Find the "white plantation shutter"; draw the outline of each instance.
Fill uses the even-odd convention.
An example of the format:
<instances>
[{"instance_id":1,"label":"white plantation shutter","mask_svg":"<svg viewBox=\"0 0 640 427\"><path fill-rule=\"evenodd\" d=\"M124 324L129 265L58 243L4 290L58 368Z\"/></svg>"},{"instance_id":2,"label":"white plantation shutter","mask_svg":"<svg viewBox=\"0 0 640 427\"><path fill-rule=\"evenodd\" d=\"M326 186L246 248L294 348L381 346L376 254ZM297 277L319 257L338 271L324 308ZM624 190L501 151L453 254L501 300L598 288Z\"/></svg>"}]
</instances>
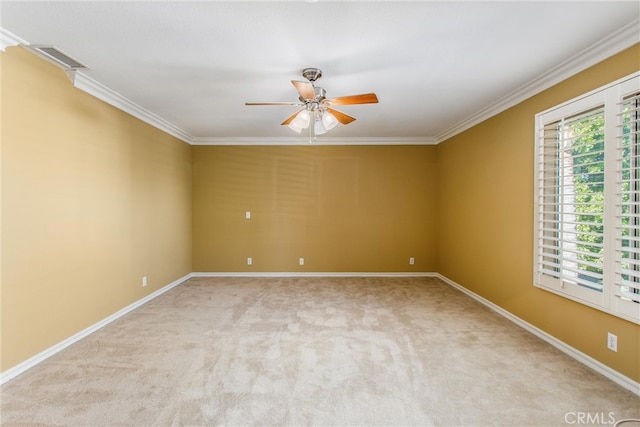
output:
<instances>
[{"instance_id":1,"label":"white plantation shutter","mask_svg":"<svg viewBox=\"0 0 640 427\"><path fill-rule=\"evenodd\" d=\"M629 96L625 97L619 105L618 115L618 134L617 143L618 166L616 186L617 232L615 296L634 303L640 303L640 132L640 92Z\"/></svg>"},{"instance_id":2,"label":"white plantation shutter","mask_svg":"<svg viewBox=\"0 0 640 427\"><path fill-rule=\"evenodd\" d=\"M540 132L542 139L539 145L538 167L541 172L538 177L539 198L538 203L539 210L538 215L538 235L542 238L538 247L538 274L543 275L556 280L560 280L562 276L561 267L561 255L560 250L561 246L559 229L560 225L558 175L557 171L559 163L560 152L558 140L558 134L559 122L554 122L543 126Z\"/></svg>"},{"instance_id":3,"label":"white plantation shutter","mask_svg":"<svg viewBox=\"0 0 640 427\"><path fill-rule=\"evenodd\" d=\"M586 95L536 115L535 192L534 285L640 324L640 72Z\"/></svg>"},{"instance_id":4,"label":"white plantation shutter","mask_svg":"<svg viewBox=\"0 0 640 427\"><path fill-rule=\"evenodd\" d=\"M600 301L601 295L592 293L603 291L604 216L604 105L598 106L568 117L542 124L543 139L539 151L539 168L543 171L539 176L539 235L542 239L539 246L540 274L545 276L544 281L558 288L572 287L576 297L593 302Z\"/></svg>"}]
</instances>

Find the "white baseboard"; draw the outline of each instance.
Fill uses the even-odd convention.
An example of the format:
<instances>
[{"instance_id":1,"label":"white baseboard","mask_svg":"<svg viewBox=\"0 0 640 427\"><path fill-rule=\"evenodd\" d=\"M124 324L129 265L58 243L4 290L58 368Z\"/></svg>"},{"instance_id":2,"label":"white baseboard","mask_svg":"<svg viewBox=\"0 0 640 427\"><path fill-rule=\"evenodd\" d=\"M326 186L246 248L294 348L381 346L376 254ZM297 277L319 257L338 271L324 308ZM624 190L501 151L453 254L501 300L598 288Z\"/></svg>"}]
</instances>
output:
<instances>
[{"instance_id":1,"label":"white baseboard","mask_svg":"<svg viewBox=\"0 0 640 427\"><path fill-rule=\"evenodd\" d=\"M438 277L437 273L427 272L192 272L191 277Z\"/></svg>"},{"instance_id":2,"label":"white baseboard","mask_svg":"<svg viewBox=\"0 0 640 427\"><path fill-rule=\"evenodd\" d=\"M366 277L376 276L381 277L435 277L437 273L426 273L422 272L414 273L405 272L401 273L385 273L373 272L369 273L363 272L356 273L344 272L312 272L308 273L302 272L194 272L186 275L98 322L9 369L0 374L0 385L5 383L50 357L54 355L98 330L180 284L192 277L355 277L359 276Z\"/></svg>"},{"instance_id":3,"label":"white baseboard","mask_svg":"<svg viewBox=\"0 0 640 427\"><path fill-rule=\"evenodd\" d=\"M124 308L113 314L49 348L19 364L5 371L0 374L0 384L3 384L43 361L105 326L171 289L177 286L193 276L189 273L183 277L171 283Z\"/></svg>"},{"instance_id":4,"label":"white baseboard","mask_svg":"<svg viewBox=\"0 0 640 427\"><path fill-rule=\"evenodd\" d=\"M578 350L509 312L495 304L442 275L438 273L434 275L453 287L466 294L507 319L550 344L566 354L621 386L639 396L640 396L640 383L633 380L607 366Z\"/></svg>"},{"instance_id":5,"label":"white baseboard","mask_svg":"<svg viewBox=\"0 0 640 427\"><path fill-rule=\"evenodd\" d=\"M640 384L565 343L462 286L439 273L423 272L361 272L355 273L343 272L214 272L192 272L173 282L76 334L0 374L0 385L8 381L78 341L146 303L182 283L192 277L436 277L453 287L462 292L531 333L552 345L566 354L635 394L640 396Z\"/></svg>"}]
</instances>

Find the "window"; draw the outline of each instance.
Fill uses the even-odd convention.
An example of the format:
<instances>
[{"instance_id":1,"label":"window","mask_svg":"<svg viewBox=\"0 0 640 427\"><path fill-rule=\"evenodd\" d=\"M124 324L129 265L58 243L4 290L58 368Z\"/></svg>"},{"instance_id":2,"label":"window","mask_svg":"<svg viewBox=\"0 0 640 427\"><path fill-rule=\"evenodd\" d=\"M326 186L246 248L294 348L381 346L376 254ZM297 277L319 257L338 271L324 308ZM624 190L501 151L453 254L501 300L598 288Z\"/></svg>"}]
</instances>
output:
<instances>
[{"instance_id":1,"label":"window","mask_svg":"<svg viewBox=\"0 0 640 427\"><path fill-rule=\"evenodd\" d=\"M640 324L640 72L628 77L561 105L536 115L535 216L534 281L535 285Z\"/></svg>"}]
</instances>

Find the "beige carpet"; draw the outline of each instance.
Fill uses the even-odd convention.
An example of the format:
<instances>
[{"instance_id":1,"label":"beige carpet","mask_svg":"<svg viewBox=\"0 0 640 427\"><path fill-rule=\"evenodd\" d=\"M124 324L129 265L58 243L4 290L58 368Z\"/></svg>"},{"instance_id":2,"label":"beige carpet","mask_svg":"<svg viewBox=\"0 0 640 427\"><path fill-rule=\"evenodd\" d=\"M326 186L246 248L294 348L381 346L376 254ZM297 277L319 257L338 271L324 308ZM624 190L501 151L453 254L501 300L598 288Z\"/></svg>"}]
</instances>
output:
<instances>
[{"instance_id":1,"label":"beige carpet","mask_svg":"<svg viewBox=\"0 0 640 427\"><path fill-rule=\"evenodd\" d=\"M342 425L456 425L563 426L578 425L575 413L604 414L603 425L614 419L640 418L640 399L435 278L198 278L189 280L2 386L1 419L3 425L138 426L201 425L271 426Z\"/></svg>"}]
</instances>

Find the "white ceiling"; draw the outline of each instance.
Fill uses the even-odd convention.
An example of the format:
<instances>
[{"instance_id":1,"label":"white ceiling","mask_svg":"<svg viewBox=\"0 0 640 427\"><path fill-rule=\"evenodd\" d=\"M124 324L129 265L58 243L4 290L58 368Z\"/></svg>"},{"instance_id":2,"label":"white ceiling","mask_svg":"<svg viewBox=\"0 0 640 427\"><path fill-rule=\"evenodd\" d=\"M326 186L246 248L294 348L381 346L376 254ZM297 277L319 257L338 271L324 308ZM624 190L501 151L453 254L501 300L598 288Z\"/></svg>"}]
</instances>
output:
<instances>
[{"instance_id":1,"label":"white ceiling","mask_svg":"<svg viewBox=\"0 0 640 427\"><path fill-rule=\"evenodd\" d=\"M347 126L340 125L325 136L341 140L362 140L371 138L400 142L436 142L482 116L517 101L531 91L562 78L562 67L579 58L584 67L638 41L640 30L640 2L636 1L405 1L298 1L168 1L150 2L144 1L0 2L0 27L28 43L54 45L91 69L81 72L88 80L115 93L143 112L169 124L188 142L209 142L301 139L280 123L297 109L291 106L244 106L245 101L297 101L297 93L289 80L304 80L299 72L306 67L321 67L324 76L316 83L327 90L327 97L376 92L380 104L346 106L338 108L358 119ZM626 26L622 39L618 30Z\"/></svg>"}]
</instances>

